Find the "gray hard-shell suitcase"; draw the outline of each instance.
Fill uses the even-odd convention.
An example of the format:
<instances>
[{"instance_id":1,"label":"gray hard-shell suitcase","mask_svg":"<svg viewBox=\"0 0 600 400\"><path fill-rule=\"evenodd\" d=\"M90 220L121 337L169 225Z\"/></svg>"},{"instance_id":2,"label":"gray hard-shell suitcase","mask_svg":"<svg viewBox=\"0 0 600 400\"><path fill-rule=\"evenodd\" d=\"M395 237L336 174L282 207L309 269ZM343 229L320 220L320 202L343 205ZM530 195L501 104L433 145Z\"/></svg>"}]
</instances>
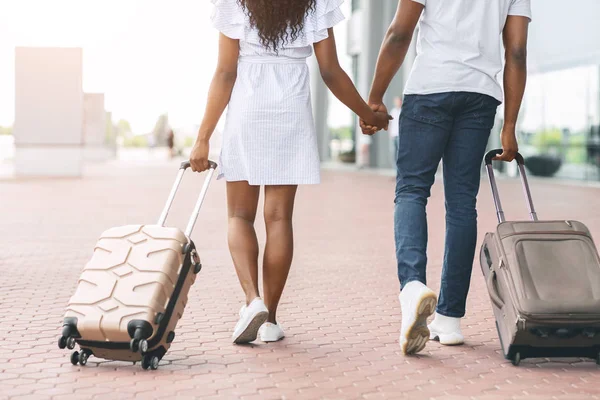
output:
<instances>
[{"instance_id":1,"label":"gray hard-shell suitcase","mask_svg":"<svg viewBox=\"0 0 600 400\"><path fill-rule=\"evenodd\" d=\"M486 280L504 356L517 366L522 359L537 357L579 357L595 359L600 365L600 259L589 230L582 223L575 221L538 221L527 179L523 157L519 153L516 159L528 205L531 221L506 221L500 200L492 166L492 158L502 153L502 150L492 150L486 155L485 160L499 222L496 232L486 233L480 255L481 267Z\"/></svg>"}]
</instances>

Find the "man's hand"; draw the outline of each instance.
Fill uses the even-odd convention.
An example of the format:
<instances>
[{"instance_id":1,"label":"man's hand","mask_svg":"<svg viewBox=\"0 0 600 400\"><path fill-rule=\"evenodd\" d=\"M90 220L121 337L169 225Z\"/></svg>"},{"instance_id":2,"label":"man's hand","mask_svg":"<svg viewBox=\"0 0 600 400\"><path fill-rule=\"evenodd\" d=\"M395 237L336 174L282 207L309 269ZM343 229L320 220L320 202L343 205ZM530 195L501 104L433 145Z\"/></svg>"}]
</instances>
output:
<instances>
[{"instance_id":1,"label":"man's hand","mask_svg":"<svg viewBox=\"0 0 600 400\"><path fill-rule=\"evenodd\" d=\"M494 160L510 162L515 159L518 151L519 150L516 136L515 127L510 127L504 126L501 135L501 139L503 151L501 155L495 157Z\"/></svg>"},{"instance_id":2,"label":"man's hand","mask_svg":"<svg viewBox=\"0 0 600 400\"><path fill-rule=\"evenodd\" d=\"M195 144L192 150L190 157L190 161L191 167L194 172L201 172L205 171L209 169L209 162L208 158L209 152L209 142L204 140L198 139Z\"/></svg>"},{"instance_id":3,"label":"man's hand","mask_svg":"<svg viewBox=\"0 0 600 400\"><path fill-rule=\"evenodd\" d=\"M364 135L372 135L382 129L387 129L387 126L381 128L368 124L364 120L360 120L360 126ZM379 113L384 113L389 116L387 108L383 103L370 103L369 105L374 112ZM388 124L391 118L390 116L388 119Z\"/></svg>"}]
</instances>

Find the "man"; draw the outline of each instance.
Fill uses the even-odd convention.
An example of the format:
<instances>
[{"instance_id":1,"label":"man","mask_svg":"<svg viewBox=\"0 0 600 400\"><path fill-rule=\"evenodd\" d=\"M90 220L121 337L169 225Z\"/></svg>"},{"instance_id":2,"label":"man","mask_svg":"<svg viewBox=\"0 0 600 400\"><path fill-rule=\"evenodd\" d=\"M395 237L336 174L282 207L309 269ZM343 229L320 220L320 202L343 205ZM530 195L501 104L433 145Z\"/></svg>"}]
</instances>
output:
<instances>
[{"instance_id":1,"label":"man","mask_svg":"<svg viewBox=\"0 0 600 400\"><path fill-rule=\"evenodd\" d=\"M464 340L460 327L460 319L464 316L477 238L476 198L480 183L480 168L498 105L504 100L505 116L501 137L503 152L497 159L512 162L518 150L515 129L526 81L526 55L528 25L531 18L530 0L401 0L395 17L388 31L381 49L369 101L374 109L384 111L383 98L389 84L403 62L417 24L420 19L417 55L406 89L400 124L402 136L398 154L395 205L395 238L401 293L402 322L400 342L404 354L413 354L422 350L430 338L439 340L444 345L462 344ZM435 293L426 286L427 236L426 204L438 165L442 159L446 204L446 241L439 303ZM501 47L503 39L505 56L504 93L496 77L502 69ZM428 328L426 319L435 311L436 316ZM370 127L362 123L363 132L372 133Z\"/></svg>"},{"instance_id":2,"label":"man","mask_svg":"<svg viewBox=\"0 0 600 400\"><path fill-rule=\"evenodd\" d=\"M401 114L402 100L400 97L394 97L394 107L389 114L393 117L393 121L389 127L389 131L391 144L391 148L393 159L396 164L397 159L399 140L399 119Z\"/></svg>"}]
</instances>

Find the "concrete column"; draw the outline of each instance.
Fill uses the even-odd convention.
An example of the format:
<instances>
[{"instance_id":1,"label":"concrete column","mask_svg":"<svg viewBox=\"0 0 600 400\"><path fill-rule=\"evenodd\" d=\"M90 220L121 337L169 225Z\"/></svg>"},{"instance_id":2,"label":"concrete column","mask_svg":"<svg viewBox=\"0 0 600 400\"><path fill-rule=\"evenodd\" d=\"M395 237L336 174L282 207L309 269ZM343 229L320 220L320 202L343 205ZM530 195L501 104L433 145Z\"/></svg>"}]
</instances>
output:
<instances>
[{"instance_id":1,"label":"concrete column","mask_svg":"<svg viewBox=\"0 0 600 400\"><path fill-rule=\"evenodd\" d=\"M318 63L314 55L308 60L311 82L311 96L314 120L316 128L319 152L321 162L330 160L330 136L328 124L328 106L329 100L328 98L329 92L320 75Z\"/></svg>"},{"instance_id":2,"label":"concrete column","mask_svg":"<svg viewBox=\"0 0 600 400\"><path fill-rule=\"evenodd\" d=\"M84 157L86 161L104 161L111 158L112 152L108 149L106 134L106 117L104 93L84 93L84 121L83 125L84 143Z\"/></svg>"},{"instance_id":3,"label":"concrete column","mask_svg":"<svg viewBox=\"0 0 600 400\"><path fill-rule=\"evenodd\" d=\"M402 66L390 84L389 88L383 100L390 111L393 106L393 99L396 97L402 97L407 79L408 79L416 54L415 44L416 42L416 34L408 51ZM380 137L378 144L378 150L376 166L382 168L395 168L394 160L391 148L392 144L388 132L379 132ZM381 26L384 28L382 34L382 41L395 15L398 5L398 0L384 0L384 11L382 17ZM398 124L400 121L392 121L393 124Z\"/></svg>"},{"instance_id":4,"label":"concrete column","mask_svg":"<svg viewBox=\"0 0 600 400\"><path fill-rule=\"evenodd\" d=\"M359 59L357 88L364 99L367 99L371 86L375 70L376 61L378 56L382 41L384 29L382 19L384 8L384 1L365 1L361 3L362 30L360 40L360 55ZM370 141L369 162L369 166L374 167L379 167L378 160L382 141L387 139L386 135L381 132L379 134L372 136ZM365 139L360 132L357 132L357 140L358 144L357 157L361 157L360 145Z\"/></svg>"},{"instance_id":5,"label":"concrete column","mask_svg":"<svg viewBox=\"0 0 600 400\"><path fill-rule=\"evenodd\" d=\"M78 176L82 175L83 117L82 67L82 48L15 48L15 118L14 131L16 152L15 157L15 174L25 176Z\"/></svg>"},{"instance_id":6,"label":"concrete column","mask_svg":"<svg viewBox=\"0 0 600 400\"><path fill-rule=\"evenodd\" d=\"M598 107L595 120L594 119L595 124L599 125L599 130L600 128L600 63L597 67L598 87L598 101L597 105Z\"/></svg>"},{"instance_id":7,"label":"concrete column","mask_svg":"<svg viewBox=\"0 0 600 400\"><path fill-rule=\"evenodd\" d=\"M375 71L376 63L382 43L388 28L395 15L398 4L398 0L384 0L380 1L366 1L362 3L362 15L364 27L361 38L361 47L358 86L360 92L366 99L370 90ZM390 149L391 143L388 132L382 131L372 137L370 149L370 166L378 168L393 168L393 159ZM392 82L383 101L390 110L393 105L393 98L402 95L407 77L414 59L414 44L409 51L403 66Z\"/></svg>"}]
</instances>

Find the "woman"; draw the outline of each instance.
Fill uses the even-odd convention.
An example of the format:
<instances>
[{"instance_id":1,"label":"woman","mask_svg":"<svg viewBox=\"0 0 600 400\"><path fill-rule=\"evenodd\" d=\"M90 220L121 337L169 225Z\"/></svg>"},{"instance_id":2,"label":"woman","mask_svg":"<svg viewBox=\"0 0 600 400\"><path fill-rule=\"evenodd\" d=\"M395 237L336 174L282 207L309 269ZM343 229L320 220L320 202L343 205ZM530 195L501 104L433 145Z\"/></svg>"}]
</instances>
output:
<instances>
[{"instance_id":1,"label":"woman","mask_svg":"<svg viewBox=\"0 0 600 400\"><path fill-rule=\"evenodd\" d=\"M191 162L194 172L208 169L209 140L224 110L228 106L220 161L221 175L227 183L228 221L228 244L238 277L245 294L246 305L241 308L239 321L234 329L233 342L237 344L253 342L259 334L262 341L269 342L281 340L284 336L283 328L277 323L276 312L291 266L293 250L292 216L297 185L318 184L320 180L320 166L316 135L311 108L309 72L306 60L314 49L323 79L332 92L361 118L382 129L387 127L389 116L384 113L374 113L359 95L350 79L339 65L332 27L344 19L340 7L344 0L212 0L216 9L211 21L220 32L218 66L210 88L206 110L191 156ZM267 235L263 261L263 279L264 301L259 297L258 262L259 249L254 224L261 186L265 187L264 213Z\"/></svg>"}]
</instances>

